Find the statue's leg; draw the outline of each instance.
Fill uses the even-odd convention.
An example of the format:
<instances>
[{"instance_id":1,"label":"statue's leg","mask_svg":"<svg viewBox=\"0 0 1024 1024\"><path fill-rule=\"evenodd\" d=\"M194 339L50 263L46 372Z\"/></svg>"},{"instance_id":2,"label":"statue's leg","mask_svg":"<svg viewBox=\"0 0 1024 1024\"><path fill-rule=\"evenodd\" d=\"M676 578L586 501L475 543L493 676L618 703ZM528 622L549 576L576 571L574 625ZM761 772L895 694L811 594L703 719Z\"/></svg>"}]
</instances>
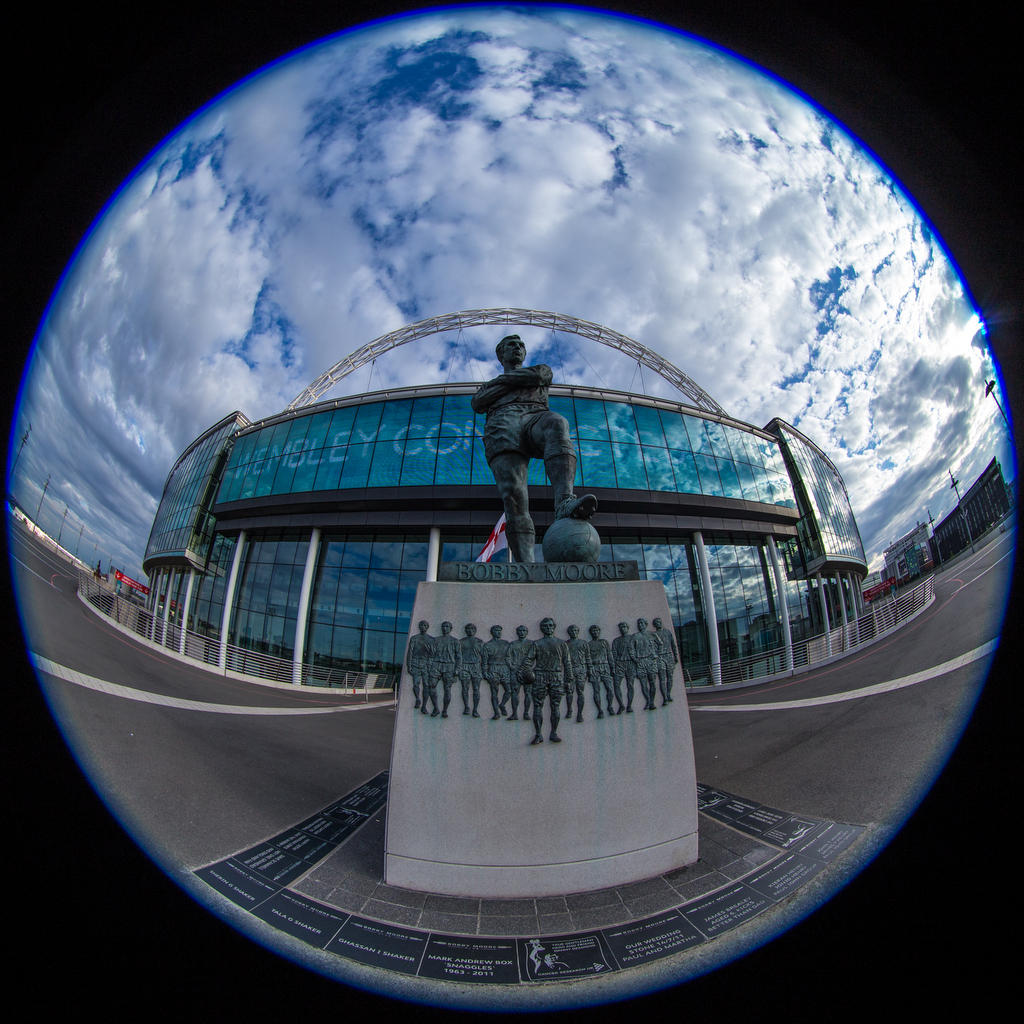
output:
<instances>
[{"instance_id":1,"label":"statue's leg","mask_svg":"<svg viewBox=\"0 0 1024 1024\"><path fill-rule=\"evenodd\" d=\"M448 718L448 708L450 704L451 698L452 680L450 674L446 673L442 676L443 696L442 717Z\"/></svg>"},{"instance_id":2,"label":"statue's leg","mask_svg":"<svg viewBox=\"0 0 1024 1024\"><path fill-rule=\"evenodd\" d=\"M535 735L530 744L543 743L542 728L543 730L543 699L534 691L533 698L533 712L532 717L535 731Z\"/></svg>"},{"instance_id":3,"label":"statue's leg","mask_svg":"<svg viewBox=\"0 0 1024 1024\"><path fill-rule=\"evenodd\" d=\"M470 678L468 674L464 672L460 674L460 685L463 708L463 715L469 715L470 711L469 702L469 694Z\"/></svg>"},{"instance_id":4,"label":"statue's leg","mask_svg":"<svg viewBox=\"0 0 1024 1024\"><path fill-rule=\"evenodd\" d=\"M551 726L549 738L552 742L560 742L560 738L557 734L557 727L560 720L560 695L553 691L550 698L551 716Z\"/></svg>"},{"instance_id":5,"label":"statue's leg","mask_svg":"<svg viewBox=\"0 0 1024 1024\"><path fill-rule=\"evenodd\" d=\"M480 698L481 676L474 676L472 680L472 691L473 695L472 714L473 717L480 717L478 709Z\"/></svg>"},{"instance_id":6,"label":"statue's leg","mask_svg":"<svg viewBox=\"0 0 1024 1024\"><path fill-rule=\"evenodd\" d=\"M583 722L584 691L584 687L582 683L578 683L576 690L576 705L577 711L576 722Z\"/></svg>"},{"instance_id":7,"label":"statue's leg","mask_svg":"<svg viewBox=\"0 0 1024 1024\"><path fill-rule=\"evenodd\" d=\"M522 454L515 452L505 452L493 457L488 464L495 478L498 491L503 503L506 520L506 537L513 562L534 562L535 528L529 513L529 501L527 483L528 459Z\"/></svg>"},{"instance_id":8,"label":"statue's leg","mask_svg":"<svg viewBox=\"0 0 1024 1024\"><path fill-rule=\"evenodd\" d=\"M510 681L509 688L509 692L511 704L511 713L507 720L512 721L518 720L518 705L520 684L516 681Z\"/></svg>"}]
</instances>

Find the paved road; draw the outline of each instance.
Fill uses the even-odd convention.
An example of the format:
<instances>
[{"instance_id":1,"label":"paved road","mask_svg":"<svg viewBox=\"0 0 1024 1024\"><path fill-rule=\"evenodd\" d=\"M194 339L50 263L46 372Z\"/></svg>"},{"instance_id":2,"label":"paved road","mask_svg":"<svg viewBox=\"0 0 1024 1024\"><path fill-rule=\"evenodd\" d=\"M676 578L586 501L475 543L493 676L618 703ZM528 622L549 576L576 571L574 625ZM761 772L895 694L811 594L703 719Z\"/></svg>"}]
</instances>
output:
<instances>
[{"instance_id":1,"label":"paved road","mask_svg":"<svg viewBox=\"0 0 1024 1024\"><path fill-rule=\"evenodd\" d=\"M34 652L59 664L150 693L236 706L247 703L262 708L321 710L320 714L215 714L114 697L44 674L43 686L69 741L110 807L145 844L157 850L167 869L207 863L320 808L387 765L393 713L384 708L353 712L331 711L337 700L239 683L173 662L106 627L76 599L70 577L52 555L14 539L12 551L25 621ZM975 649L997 635L1011 559L1006 536L937 577L937 601L914 624L860 656L774 686L694 694L691 703L699 780L789 810L862 823L897 820L907 800L943 761L978 693L987 660L879 695L853 697L832 703L783 708L779 705L847 694L872 684L908 676ZM185 914L190 934L209 927L176 905L174 891L163 890L106 819L98 819L81 778L61 773L52 789L48 783L49 764L67 764L28 687L17 695L40 730L15 742L31 805L27 818L36 823L22 872L49 899L45 921L53 920L54 906L90 923L85 932L122 948L97 917L97 871L106 888L127 872L130 881L139 874L146 896ZM942 859L907 847L902 835L883 857L900 873L900 858L910 857L911 873ZM921 818L948 851L965 837L945 819L936 827L927 803ZM89 847L115 850L115 859L96 864ZM887 908L889 926L873 940L884 946L899 909ZM863 894L880 883L862 877L851 888ZM823 927L832 906L801 929ZM959 822L971 822L972 806L960 807ZM49 869L43 880L32 869L42 863ZM124 917L134 929L140 925L125 907ZM953 787L962 796L962 780L953 772Z\"/></svg>"}]
</instances>

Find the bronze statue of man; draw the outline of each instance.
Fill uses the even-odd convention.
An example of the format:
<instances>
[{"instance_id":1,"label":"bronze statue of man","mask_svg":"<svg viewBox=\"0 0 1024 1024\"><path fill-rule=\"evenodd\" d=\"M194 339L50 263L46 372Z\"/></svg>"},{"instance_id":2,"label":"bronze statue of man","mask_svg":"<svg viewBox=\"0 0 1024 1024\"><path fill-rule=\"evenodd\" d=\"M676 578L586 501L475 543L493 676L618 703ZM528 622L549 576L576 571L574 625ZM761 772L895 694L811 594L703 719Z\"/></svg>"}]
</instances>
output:
<instances>
[{"instance_id":1,"label":"bronze statue of man","mask_svg":"<svg viewBox=\"0 0 1024 1024\"><path fill-rule=\"evenodd\" d=\"M534 562L535 528L529 512L527 477L529 460L534 457L543 458L547 475L553 487L556 519L567 518L589 519L598 506L594 495L575 496L573 489L577 458L567 421L548 407L548 393L553 371L546 365L524 366L526 348L518 335L508 335L500 341L495 350L504 372L479 388L472 400L473 411L486 414L484 437L485 454L504 505L506 521L506 534L512 561Z\"/></svg>"}]
</instances>

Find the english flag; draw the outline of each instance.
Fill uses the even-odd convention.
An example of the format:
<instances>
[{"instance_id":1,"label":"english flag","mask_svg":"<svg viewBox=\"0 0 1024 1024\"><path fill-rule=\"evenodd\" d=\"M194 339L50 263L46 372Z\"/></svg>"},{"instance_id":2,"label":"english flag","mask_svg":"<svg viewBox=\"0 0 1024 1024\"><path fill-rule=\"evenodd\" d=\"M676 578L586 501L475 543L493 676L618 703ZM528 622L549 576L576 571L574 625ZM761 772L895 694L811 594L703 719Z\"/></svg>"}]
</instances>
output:
<instances>
[{"instance_id":1,"label":"english flag","mask_svg":"<svg viewBox=\"0 0 1024 1024\"><path fill-rule=\"evenodd\" d=\"M476 561L481 562L489 562L496 553L507 549L506 528L506 518L504 512L496 524Z\"/></svg>"}]
</instances>

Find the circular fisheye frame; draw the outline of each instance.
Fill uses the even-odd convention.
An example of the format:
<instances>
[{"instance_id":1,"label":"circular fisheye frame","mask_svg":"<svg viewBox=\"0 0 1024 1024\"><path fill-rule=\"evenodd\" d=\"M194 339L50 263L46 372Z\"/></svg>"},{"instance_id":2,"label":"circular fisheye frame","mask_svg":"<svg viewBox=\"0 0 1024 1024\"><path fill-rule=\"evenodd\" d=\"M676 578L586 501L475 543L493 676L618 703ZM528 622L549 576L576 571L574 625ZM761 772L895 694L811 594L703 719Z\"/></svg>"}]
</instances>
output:
<instances>
[{"instance_id":1,"label":"circular fisheye frame","mask_svg":"<svg viewBox=\"0 0 1024 1024\"><path fill-rule=\"evenodd\" d=\"M283 960L366 993L447 1009L506 1012L592 1008L692 983L771 943L839 894L895 838L941 774L982 692L1006 611L1016 539L1015 460L1006 383L987 339L987 326L938 235L890 172L828 112L763 70L706 41L639 18L568 7L483 5L417 12L334 35L263 68L192 115L136 168L83 239L50 302L22 377L9 444L7 525L14 588L30 661L62 737L101 801L152 861L204 908Z\"/></svg>"}]
</instances>

